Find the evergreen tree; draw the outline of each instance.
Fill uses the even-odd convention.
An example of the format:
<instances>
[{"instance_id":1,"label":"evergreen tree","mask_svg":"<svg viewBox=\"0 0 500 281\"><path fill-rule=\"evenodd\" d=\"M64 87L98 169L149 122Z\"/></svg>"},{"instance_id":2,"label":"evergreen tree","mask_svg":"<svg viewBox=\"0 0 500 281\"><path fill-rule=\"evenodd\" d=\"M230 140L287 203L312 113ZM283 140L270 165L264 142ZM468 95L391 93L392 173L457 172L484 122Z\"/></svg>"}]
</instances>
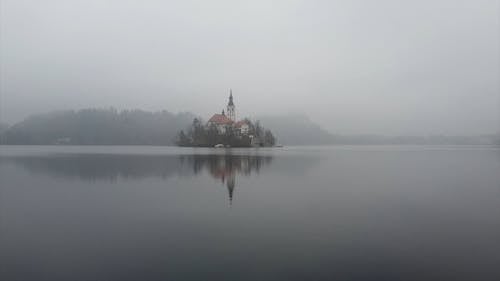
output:
<instances>
[{"instance_id":1,"label":"evergreen tree","mask_svg":"<svg viewBox=\"0 0 500 281\"><path fill-rule=\"evenodd\" d=\"M274 146L276 141L274 136L270 130L266 130L265 132L264 141L264 145L267 146Z\"/></svg>"},{"instance_id":2,"label":"evergreen tree","mask_svg":"<svg viewBox=\"0 0 500 281\"><path fill-rule=\"evenodd\" d=\"M176 144L180 146L190 146L192 144L190 138L185 134L183 130L180 131Z\"/></svg>"}]
</instances>

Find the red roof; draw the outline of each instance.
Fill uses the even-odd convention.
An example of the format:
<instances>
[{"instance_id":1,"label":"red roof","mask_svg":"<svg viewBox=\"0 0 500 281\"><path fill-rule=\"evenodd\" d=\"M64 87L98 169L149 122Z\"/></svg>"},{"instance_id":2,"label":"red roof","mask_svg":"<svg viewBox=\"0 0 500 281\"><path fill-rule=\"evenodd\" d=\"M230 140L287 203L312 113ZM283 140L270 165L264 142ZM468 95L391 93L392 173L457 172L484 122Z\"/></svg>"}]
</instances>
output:
<instances>
[{"instance_id":1,"label":"red roof","mask_svg":"<svg viewBox=\"0 0 500 281\"><path fill-rule=\"evenodd\" d=\"M233 121L228 118L227 116L220 114L215 114L207 121L211 123L222 124L231 124Z\"/></svg>"},{"instance_id":2,"label":"red roof","mask_svg":"<svg viewBox=\"0 0 500 281\"><path fill-rule=\"evenodd\" d=\"M248 125L246 121L244 120L240 120L242 121L239 121L235 123L235 127L239 128L244 125L246 124Z\"/></svg>"}]
</instances>

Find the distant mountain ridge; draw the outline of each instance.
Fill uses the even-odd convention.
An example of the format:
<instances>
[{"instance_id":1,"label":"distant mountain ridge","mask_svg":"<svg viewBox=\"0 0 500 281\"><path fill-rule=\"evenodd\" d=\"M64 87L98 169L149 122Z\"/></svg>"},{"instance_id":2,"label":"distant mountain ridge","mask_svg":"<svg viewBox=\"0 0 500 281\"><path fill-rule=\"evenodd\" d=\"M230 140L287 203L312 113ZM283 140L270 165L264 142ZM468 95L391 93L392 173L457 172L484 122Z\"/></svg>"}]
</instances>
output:
<instances>
[{"instance_id":1,"label":"distant mountain ridge","mask_svg":"<svg viewBox=\"0 0 500 281\"><path fill-rule=\"evenodd\" d=\"M152 112L141 110L120 110L112 109L91 109L60 111L30 116L24 120L9 127L5 124L0 123L0 144L45 145L59 144L78 145L174 145L179 131L187 129L192 123L196 115L188 112L175 114L165 111ZM500 145L500 135L496 134L477 136L394 136L372 135L345 135L333 134L324 129L304 115L300 114L286 114L288 115L261 116L257 119L276 136L278 144L289 145L327 145L331 144L346 145L405 144L428 145L435 144L450 145L475 145L479 144L490 145Z\"/></svg>"},{"instance_id":2,"label":"distant mountain ridge","mask_svg":"<svg viewBox=\"0 0 500 281\"><path fill-rule=\"evenodd\" d=\"M407 144L416 145L496 145L500 144L500 134L495 134L472 136L452 136L440 135L418 136L395 136L373 135L347 135L333 134L327 131L311 120L307 116L300 114L287 114L289 115L269 116L263 116L259 118L265 126L272 130L278 139L278 143L286 145L326 145L330 144L345 145L380 145L384 144L395 145L403 145Z\"/></svg>"},{"instance_id":3,"label":"distant mountain ridge","mask_svg":"<svg viewBox=\"0 0 500 281\"><path fill-rule=\"evenodd\" d=\"M335 139L333 135L309 119L306 115L300 114L285 114L287 115L263 116L258 118L266 127L273 131L277 138L278 143L286 145L317 145L332 144Z\"/></svg>"}]
</instances>

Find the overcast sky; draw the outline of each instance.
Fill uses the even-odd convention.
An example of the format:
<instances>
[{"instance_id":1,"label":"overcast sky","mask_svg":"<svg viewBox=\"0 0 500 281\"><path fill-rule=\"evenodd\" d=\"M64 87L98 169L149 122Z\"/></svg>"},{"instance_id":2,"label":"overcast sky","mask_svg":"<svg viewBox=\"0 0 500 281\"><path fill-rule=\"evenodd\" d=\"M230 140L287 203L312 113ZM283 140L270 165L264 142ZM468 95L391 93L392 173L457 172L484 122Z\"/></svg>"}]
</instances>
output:
<instances>
[{"instance_id":1,"label":"overcast sky","mask_svg":"<svg viewBox=\"0 0 500 281\"><path fill-rule=\"evenodd\" d=\"M371 133L392 135L407 134L479 134L499 131L500 81L500 6L497 0L454 0L278 1L103 1L49 1L0 0L0 68L0 116L2 121L12 123L32 114L53 110L92 107L138 108L148 110L191 111L207 118L212 113L221 111L232 87L239 116L301 112L333 133Z\"/></svg>"}]
</instances>

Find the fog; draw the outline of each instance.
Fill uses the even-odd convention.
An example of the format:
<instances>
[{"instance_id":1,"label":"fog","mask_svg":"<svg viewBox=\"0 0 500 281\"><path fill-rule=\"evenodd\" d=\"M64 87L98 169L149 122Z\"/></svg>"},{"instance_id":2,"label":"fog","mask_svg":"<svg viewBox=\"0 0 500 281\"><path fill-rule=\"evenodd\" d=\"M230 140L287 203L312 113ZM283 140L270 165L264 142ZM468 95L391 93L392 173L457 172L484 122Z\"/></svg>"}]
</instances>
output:
<instances>
[{"instance_id":1,"label":"fog","mask_svg":"<svg viewBox=\"0 0 500 281\"><path fill-rule=\"evenodd\" d=\"M10 123L17 122L31 114L55 110L93 107L138 108L149 110L189 111L205 117L222 110L232 87L238 116L276 115L290 113L304 113L330 132L344 134L362 134L411 135L444 134L457 135L494 133L499 131L500 28L500 6L497 0L383 1L194 1L36 1L0 0L0 121Z\"/></svg>"}]
</instances>

